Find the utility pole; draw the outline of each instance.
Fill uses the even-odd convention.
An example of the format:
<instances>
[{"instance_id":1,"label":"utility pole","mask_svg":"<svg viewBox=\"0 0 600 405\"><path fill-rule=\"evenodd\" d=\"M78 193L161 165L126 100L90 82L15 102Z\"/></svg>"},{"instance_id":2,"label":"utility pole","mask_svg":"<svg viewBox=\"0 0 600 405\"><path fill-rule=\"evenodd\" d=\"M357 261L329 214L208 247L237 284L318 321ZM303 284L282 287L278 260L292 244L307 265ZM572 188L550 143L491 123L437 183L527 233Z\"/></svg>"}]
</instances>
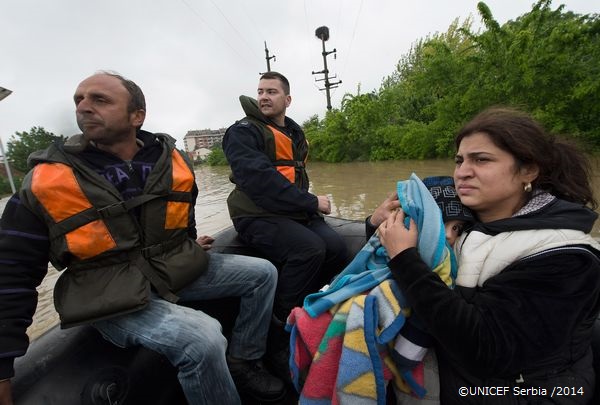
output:
<instances>
[{"instance_id":1,"label":"utility pole","mask_svg":"<svg viewBox=\"0 0 600 405\"><path fill-rule=\"evenodd\" d=\"M270 72L271 70L270 65L270 61L272 58L275 62L276 61L276 57L275 55L269 56L269 51L267 47L266 41L264 41L265 51L266 57L265 57L267 65L267 72Z\"/></svg>"},{"instance_id":2,"label":"utility pole","mask_svg":"<svg viewBox=\"0 0 600 405\"><path fill-rule=\"evenodd\" d=\"M317 28L315 34L317 38L321 39L322 43L322 52L324 67L322 71L315 72L314 70L312 73L313 75L318 74L324 74L324 78L320 79L315 79L315 81L324 81L324 88L318 90L326 90L327 105L327 109L332 110L330 92L330 88L336 88L343 81L332 82L330 81L329 72L327 65L327 56L333 53L335 58L336 49L334 47L333 51L326 51L325 43L329 38L329 29L325 26L321 27ZM336 75L330 78L336 78Z\"/></svg>"},{"instance_id":3,"label":"utility pole","mask_svg":"<svg viewBox=\"0 0 600 405\"><path fill-rule=\"evenodd\" d=\"M13 195L16 191L16 190L7 158L5 154L3 144L1 138L0 139L0 152L2 155L7 174ZM0 100L1 100L8 96L12 93L12 91L2 87L0 87Z\"/></svg>"}]
</instances>

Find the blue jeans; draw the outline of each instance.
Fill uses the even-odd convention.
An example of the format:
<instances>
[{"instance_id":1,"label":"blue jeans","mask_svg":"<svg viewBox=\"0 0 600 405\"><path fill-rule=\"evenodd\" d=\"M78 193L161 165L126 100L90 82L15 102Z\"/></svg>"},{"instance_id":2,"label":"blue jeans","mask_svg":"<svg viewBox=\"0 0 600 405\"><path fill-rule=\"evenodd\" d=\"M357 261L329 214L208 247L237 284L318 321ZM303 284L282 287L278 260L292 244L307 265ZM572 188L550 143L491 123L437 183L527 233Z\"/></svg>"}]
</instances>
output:
<instances>
[{"instance_id":1,"label":"blue jeans","mask_svg":"<svg viewBox=\"0 0 600 405\"><path fill-rule=\"evenodd\" d=\"M153 294L148 306L142 310L95 323L93 324L107 340L120 347L139 345L165 355L178 370L178 378L189 404L239 404L240 400L227 366L225 354L228 345L219 322L201 311L170 303ZM236 296L241 296L240 312L234 325L228 351L232 357L249 360L261 358L265 354L267 333L270 322L277 277L276 268L266 260L252 257L214 253L210 255L208 270L191 284L177 293L181 302Z\"/></svg>"}]
</instances>

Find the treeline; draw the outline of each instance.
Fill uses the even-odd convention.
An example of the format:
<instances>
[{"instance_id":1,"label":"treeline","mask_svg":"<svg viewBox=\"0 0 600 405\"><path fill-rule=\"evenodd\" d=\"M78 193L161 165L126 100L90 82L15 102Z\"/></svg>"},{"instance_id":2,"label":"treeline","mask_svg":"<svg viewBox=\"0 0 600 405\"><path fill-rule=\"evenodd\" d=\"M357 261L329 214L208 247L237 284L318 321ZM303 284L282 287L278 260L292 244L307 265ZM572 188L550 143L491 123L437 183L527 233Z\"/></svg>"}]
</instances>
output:
<instances>
[{"instance_id":1,"label":"treeline","mask_svg":"<svg viewBox=\"0 0 600 405\"><path fill-rule=\"evenodd\" d=\"M484 108L493 105L507 105L517 107L529 112L544 124L549 131L575 138L592 150L600 150L600 19L598 14L580 15L564 10L564 5L552 10L550 0L542 0L534 4L531 11L500 26L485 3L479 2L477 7L485 28L473 33L471 20L455 21L445 33L435 34L414 43L409 53L401 58L395 71L384 80L379 90L364 94L345 94L340 109L330 110L322 120L315 116L302 123L311 145L311 159L332 162L364 160L419 159L447 157L454 153L453 136L462 124Z\"/></svg>"},{"instance_id":2,"label":"treeline","mask_svg":"<svg viewBox=\"0 0 600 405\"><path fill-rule=\"evenodd\" d=\"M6 156L10 166L14 185L16 189L19 189L24 176L29 170L27 157L33 152L44 149L57 139L66 139L64 136L55 134L46 130L42 127L33 127L28 131L17 132L11 136L8 142ZM12 188L9 181L8 175L3 167L0 171L0 196L8 195L12 193Z\"/></svg>"}]
</instances>

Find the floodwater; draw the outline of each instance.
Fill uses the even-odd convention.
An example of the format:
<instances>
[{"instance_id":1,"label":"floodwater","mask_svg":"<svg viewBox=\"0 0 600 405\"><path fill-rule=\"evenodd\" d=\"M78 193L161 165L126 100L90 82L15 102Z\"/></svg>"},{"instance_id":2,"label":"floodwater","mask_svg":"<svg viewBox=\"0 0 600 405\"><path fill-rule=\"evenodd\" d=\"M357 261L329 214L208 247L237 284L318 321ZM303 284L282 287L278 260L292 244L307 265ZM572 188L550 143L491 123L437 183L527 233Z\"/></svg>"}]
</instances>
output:
<instances>
[{"instance_id":1,"label":"floodwater","mask_svg":"<svg viewBox=\"0 0 600 405\"><path fill-rule=\"evenodd\" d=\"M358 162L334 164L311 162L308 166L308 171L311 182L311 191L318 195L328 195L332 203L332 216L354 219L363 219L373 211L385 197L395 190L397 180L407 179L413 171L421 178L433 175L451 175L454 165L452 159L444 160L369 162ZM195 209L198 235L212 235L231 224L226 207L226 199L233 186L228 179L229 171L228 167L216 167L200 166L196 170L199 195ZM54 309L52 299L52 290L59 274L51 266L47 276L39 287L39 302L32 326L28 330L29 337L33 340L59 321ZM594 170L595 193L600 199L600 170ZM600 238L600 220L593 231L593 237ZM0 203L1 210L7 199L3 199Z\"/></svg>"}]
</instances>

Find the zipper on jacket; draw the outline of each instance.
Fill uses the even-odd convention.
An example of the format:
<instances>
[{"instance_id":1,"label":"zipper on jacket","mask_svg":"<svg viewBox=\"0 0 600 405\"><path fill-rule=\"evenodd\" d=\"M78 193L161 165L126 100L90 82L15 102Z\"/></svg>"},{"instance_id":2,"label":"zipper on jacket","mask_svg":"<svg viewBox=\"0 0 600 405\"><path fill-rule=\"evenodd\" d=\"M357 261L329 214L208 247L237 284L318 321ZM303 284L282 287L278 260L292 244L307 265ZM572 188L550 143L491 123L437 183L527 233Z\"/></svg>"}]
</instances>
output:
<instances>
[{"instance_id":1,"label":"zipper on jacket","mask_svg":"<svg viewBox=\"0 0 600 405\"><path fill-rule=\"evenodd\" d=\"M134 169L132 165L132 161L130 160L124 160L128 168L129 173L130 175L134 173Z\"/></svg>"}]
</instances>

